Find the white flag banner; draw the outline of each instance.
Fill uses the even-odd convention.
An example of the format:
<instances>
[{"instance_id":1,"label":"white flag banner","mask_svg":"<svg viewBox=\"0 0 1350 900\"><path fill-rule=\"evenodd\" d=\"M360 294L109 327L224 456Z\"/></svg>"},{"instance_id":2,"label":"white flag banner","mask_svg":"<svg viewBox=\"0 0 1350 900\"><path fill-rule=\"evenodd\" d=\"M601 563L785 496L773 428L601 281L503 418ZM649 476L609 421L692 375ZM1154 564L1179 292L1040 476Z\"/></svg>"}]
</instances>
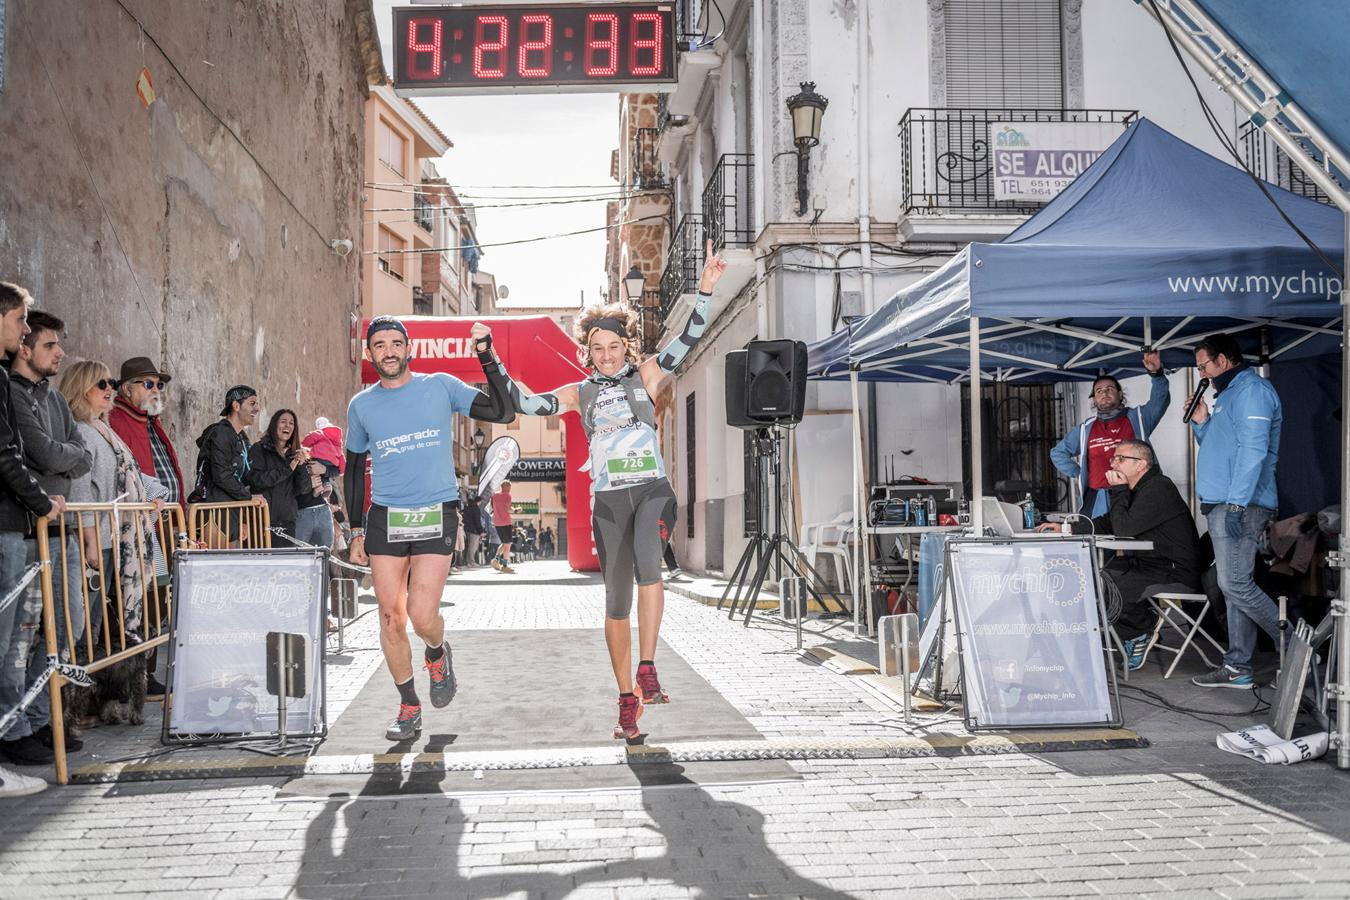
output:
<instances>
[{"instance_id":1,"label":"white flag banner","mask_svg":"<svg viewBox=\"0 0 1350 900\"><path fill-rule=\"evenodd\" d=\"M1319 758L1326 753L1329 745L1329 736L1326 731L1285 740L1264 724L1250 726L1237 732L1221 734L1217 737L1218 749L1249 757L1265 764L1290 764Z\"/></svg>"}]
</instances>

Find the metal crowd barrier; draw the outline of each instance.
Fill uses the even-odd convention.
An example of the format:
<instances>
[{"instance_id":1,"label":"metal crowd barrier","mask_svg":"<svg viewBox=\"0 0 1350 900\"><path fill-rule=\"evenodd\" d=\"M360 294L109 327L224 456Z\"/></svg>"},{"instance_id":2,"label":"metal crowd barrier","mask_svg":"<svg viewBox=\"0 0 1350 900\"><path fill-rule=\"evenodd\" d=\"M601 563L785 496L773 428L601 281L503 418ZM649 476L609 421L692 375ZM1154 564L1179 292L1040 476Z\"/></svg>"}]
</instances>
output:
<instances>
[{"instance_id":1,"label":"metal crowd barrier","mask_svg":"<svg viewBox=\"0 0 1350 900\"><path fill-rule=\"evenodd\" d=\"M81 526L75 526L73 516L63 516L54 522L45 517L38 520L36 530L37 553L51 702L52 733L57 782L66 785L69 775L65 748L61 686L68 681L87 686L88 676L167 642L170 638L170 583L160 584L157 561L167 574L174 547L185 545L188 537L181 507L167 504L157 515L154 503L114 503L69 503L66 510L80 516ZM141 576L141 597L124 596L121 539L122 524L128 517L133 521L131 565ZM113 564L109 571L101 551L94 560L87 556L81 532L84 514L92 514L94 535L101 549L105 535L110 538ZM79 565L79 597L65 590L59 608L55 598L54 570L68 586L71 582L68 569L72 563ZM72 600L83 610L85 627L79 635L73 633ZM51 537L58 537L58 549L67 547L67 537L74 537L79 554L57 552L54 563ZM65 626L58 636L58 620ZM99 599L91 606L91 593Z\"/></svg>"},{"instance_id":2,"label":"metal crowd barrier","mask_svg":"<svg viewBox=\"0 0 1350 900\"><path fill-rule=\"evenodd\" d=\"M209 549L224 549L231 547L258 549L271 547L270 513L267 506L250 500L225 502L195 503L187 506L188 535L190 540Z\"/></svg>"}]
</instances>

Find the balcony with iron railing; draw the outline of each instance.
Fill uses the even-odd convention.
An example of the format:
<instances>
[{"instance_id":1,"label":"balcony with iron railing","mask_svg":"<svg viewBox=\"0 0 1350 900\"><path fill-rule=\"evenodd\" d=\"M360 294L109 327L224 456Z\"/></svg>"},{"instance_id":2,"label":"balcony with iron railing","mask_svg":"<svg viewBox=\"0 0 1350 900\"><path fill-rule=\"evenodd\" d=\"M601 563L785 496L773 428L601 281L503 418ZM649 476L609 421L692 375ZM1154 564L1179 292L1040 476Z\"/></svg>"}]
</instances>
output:
<instances>
[{"instance_id":1,"label":"balcony with iron railing","mask_svg":"<svg viewBox=\"0 0 1350 900\"><path fill-rule=\"evenodd\" d=\"M1251 172L1263 180L1310 199L1327 204L1332 204L1331 199L1283 149L1262 129L1250 122L1245 122L1238 132L1238 148L1243 161Z\"/></svg>"},{"instance_id":2,"label":"balcony with iron railing","mask_svg":"<svg viewBox=\"0 0 1350 900\"><path fill-rule=\"evenodd\" d=\"M714 252L727 247L747 247L753 243L755 236L753 228L753 155L740 153L728 153L721 156L715 166L702 194L703 225L706 237L712 240Z\"/></svg>"},{"instance_id":3,"label":"balcony with iron railing","mask_svg":"<svg viewBox=\"0 0 1350 900\"><path fill-rule=\"evenodd\" d=\"M656 352L664 323L664 319L660 289L644 289L636 306L639 316L639 339L642 355L649 355Z\"/></svg>"},{"instance_id":4,"label":"balcony with iron railing","mask_svg":"<svg viewBox=\"0 0 1350 900\"><path fill-rule=\"evenodd\" d=\"M667 187L667 182L662 165L656 154L659 129L654 127L642 127L634 130L631 142L631 155L629 171L629 181L631 186L643 190L655 190Z\"/></svg>"},{"instance_id":5,"label":"balcony with iron railing","mask_svg":"<svg viewBox=\"0 0 1350 900\"><path fill-rule=\"evenodd\" d=\"M898 123L901 146L902 189L901 230L906 237L940 240L996 239L1008 233L1023 218L1041 209L1044 203L997 199L992 171L991 128L1001 122L1073 122L1118 124L1123 128L1137 116L1137 111L1096 109L964 108L910 108Z\"/></svg>"},{"instance_id":6,"label":"balcony with iron railing","mask_svg":"<svg viewBox=\"0 0 1350 900\"><path fill-rule=\"evenodd\" d=\"M672 232L665 268L661 277L658 296L659 318L658 330L664 327L664 321L681 297L696 291L700 270L701 248L703 233L701 217L698 213L688 213L682 217Z\"/></svg>"},{"instance_id":7,"label":"balcony with iron railing","mask_svg":"<svg viewBox=\"0 0 1350 900\"><path fill-rule=\"evenodd\" d=\"M414 193L413 197L414 203L414 222L423 230L429 233L433 232L433 214L434 206L429 201L426 195L419 193Z\"/></svg>"}]
</instances>

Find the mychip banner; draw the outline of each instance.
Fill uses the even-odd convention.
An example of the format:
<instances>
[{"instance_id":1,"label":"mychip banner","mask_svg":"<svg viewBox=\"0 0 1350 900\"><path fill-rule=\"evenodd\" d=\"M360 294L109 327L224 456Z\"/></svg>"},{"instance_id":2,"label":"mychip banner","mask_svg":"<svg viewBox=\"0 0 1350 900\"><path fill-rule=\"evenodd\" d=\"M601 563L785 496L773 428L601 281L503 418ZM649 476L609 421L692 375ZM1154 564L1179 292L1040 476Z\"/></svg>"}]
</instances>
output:
<instances>
[{"instance_id":1,"label":"mychip banner","mask_svg":"<svg viewBox=\"0 0 1350 900\"><path fill-rule=\"evenodd\" d=\"M1101 155L1124 130L1124 123L1089 122L993 122L989 126L995 200L1049 202Z\"/></svg>"},{"instance_id":2,"label":"mychip banner","mask_svg":"<svg viewBox=\"0 0 1350 900\"><path fill-rule=\"evenodd\" d=\"M989 541L952 541L949 545L955 599L957 636L961 646L962 688L968 726L972 729L1075 725L1116 725L1119 717L1114 714L1103 646L1103 633L1091 540L1046 539L1039 540Z\"/></svg>"},{"instance_id":3,"label":"mychip banner","mask_svg":"<svg viewBox=\"0 0 1350 900\"><path fill-rule=\"evenodd\" d=\"M267 636L270 631L304 635L305 697L287 699L287 733L294 736L322 734L325 728L323 663L326 590L326 553L309 549L247 550L178 551L174 558L174 633L170 663L172 699L165 738L276 733L278 728L278 700L267 692Z\"/></svg>"}]
</instances>

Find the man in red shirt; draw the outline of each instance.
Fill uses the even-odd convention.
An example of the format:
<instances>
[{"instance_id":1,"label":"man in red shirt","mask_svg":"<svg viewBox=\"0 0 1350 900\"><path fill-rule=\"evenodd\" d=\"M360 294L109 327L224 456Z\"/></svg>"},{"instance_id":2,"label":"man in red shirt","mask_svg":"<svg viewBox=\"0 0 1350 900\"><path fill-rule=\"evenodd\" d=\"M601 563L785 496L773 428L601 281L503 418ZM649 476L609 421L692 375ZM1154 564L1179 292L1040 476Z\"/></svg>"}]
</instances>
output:
<instances>
[{"instance_id":1,"label":"man in red shirt","mask_svg":"<svg viewBox=\"0 0 1350 900\"><path fill-rule=\"evenodd\" d=\"M161 482L168 491L166 502L184 505L187 499L177 455L159 419L165 408L164 392L171 377L161 371L145 356L127 359L122 365L119 380L119 394L109 415L109 423L113 430L130 448L140 470Z\"/></svg>"},{"instance_id":2,"label":"man in red shirt","mask_svg":"<svg viewBox=\"0 0 1350 900\"><path fill-rule=\"evenodd\" d=\"M515 570L510 567L510 552L513 536L511 486L510 481L504 481L492 499L492 524L496 529L501 542L498 553L491 561L492 567L502 574L514 574Z\"/></svg>"},{"instance_id":3,"label":"man in red shirt","mask_svg":"<svg viewBox=\"0 0 1350 900\"><path fill-rule=\"evenodd\" d=\"M1170 404L1170 387L1158 352L1148 351L1143 354L1143 366L1151 377L1150 396L1147 403L1136 407L1128 406L1119 381L1111 375L1101 375L1093 382L1091 402L1095 413L1067 433L1050 453L1054 465L1065 476L1078 482L1082 502L1079 512L1093 519L1107 513L1108 488L1107 473L1111 468L1110 460L1120 443L1127 440L1147 440Z\"/></svg>"}]
</instances>

